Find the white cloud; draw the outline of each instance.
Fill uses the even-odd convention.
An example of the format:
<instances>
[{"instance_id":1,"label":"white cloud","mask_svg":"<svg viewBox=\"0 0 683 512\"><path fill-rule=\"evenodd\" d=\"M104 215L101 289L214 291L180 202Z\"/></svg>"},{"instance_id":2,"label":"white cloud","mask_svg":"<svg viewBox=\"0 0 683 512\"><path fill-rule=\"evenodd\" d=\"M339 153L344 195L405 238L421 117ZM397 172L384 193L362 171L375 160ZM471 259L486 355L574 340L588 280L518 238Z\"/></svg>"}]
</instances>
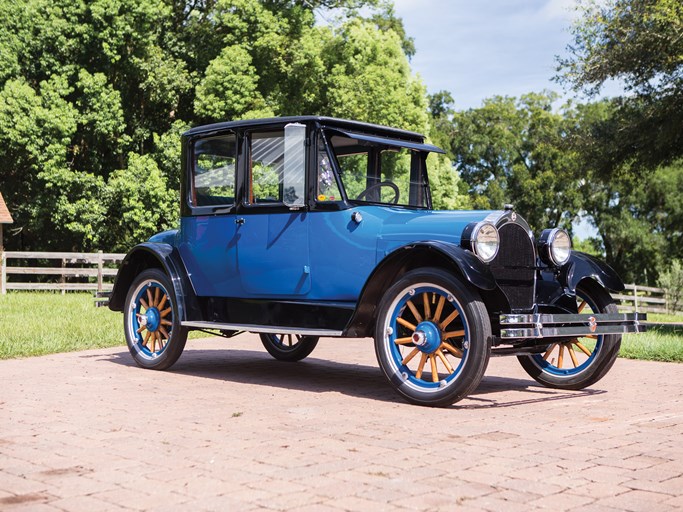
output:
<instances>
[{"instance_id":1,"label":"white cloud","mask_svg":"<svg viewBox=\"0 0 683 512\"><path fill-rule=\"evenodd\" d=\"M579 3L575 0L548 0L539 12L541 19L546 20L552 20L573 21L577 15L576 7Z\"/></svg>"}]
</instances>

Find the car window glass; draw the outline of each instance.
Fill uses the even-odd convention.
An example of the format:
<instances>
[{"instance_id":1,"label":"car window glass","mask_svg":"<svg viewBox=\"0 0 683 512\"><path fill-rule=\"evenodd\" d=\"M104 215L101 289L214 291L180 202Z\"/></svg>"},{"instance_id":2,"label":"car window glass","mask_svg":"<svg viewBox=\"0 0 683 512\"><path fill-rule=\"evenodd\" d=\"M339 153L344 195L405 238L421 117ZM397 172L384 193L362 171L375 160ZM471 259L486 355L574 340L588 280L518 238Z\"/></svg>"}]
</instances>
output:
<instances>
[{"instance_id":1,"label":"car window glass","mask_svg":"<svg viewBox=\"0 0 683 512\"><path fill-rule=\"evenodd\" d=\"M319 202L332 201L340 201L342 198L324 141L323 137L318 137L318 167L317 190L316 197Z\"/></svg>"},{"instance_id":2,"label":"car window glass","mask_svg":"<svg viewBox=\"0 0 683 512\"><path fill-rule=\"evenodd\" d=\"M376 145L343 136L333 135L330 140L339 168L341 181L349 199L355 201L416 206L424 207L426 194L413 194L414 198L411 201L411 187L425 187L425 184L411 183L411 165L417 162L418 154L406 148L394 147L389 147L385 145Z\"/></svg>"},{"instance_id":3,"label":"car window glass","mask_svg":"<svg viewBox=\"0 0 683 512\"><path fill-rule=\"evenodd\" d=\"M283 201L282 184L282 179L284 163L284 131L280 130L266 133L252 133L251 138L251 156L250 167L251 171L250 194L250 204L267 203L277 203Z\"/></svg>"},{"instance_id":4,"label":"car window glass","mask_svg":"<svg viewBox=\"0 0 683 512\"><path fill-rule=\"evenodd\" d=\"M197 140L194 145L193 190L192 202L194 206L225 205L230 205L234 203L235 189L236 143L235 134L229 134Z\"/></svg>"}]
</instances>

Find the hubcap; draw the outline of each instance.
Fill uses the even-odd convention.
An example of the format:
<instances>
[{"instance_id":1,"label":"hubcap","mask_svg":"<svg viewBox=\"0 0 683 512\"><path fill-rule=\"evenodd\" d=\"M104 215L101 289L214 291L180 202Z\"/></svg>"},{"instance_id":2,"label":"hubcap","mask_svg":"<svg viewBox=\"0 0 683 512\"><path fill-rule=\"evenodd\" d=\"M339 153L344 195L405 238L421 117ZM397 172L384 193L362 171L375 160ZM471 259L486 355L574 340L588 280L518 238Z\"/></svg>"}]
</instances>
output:
<instances>
[{"instance_id":1,"label":"hubcap","mask_svg":"<svg viewBox=\"0 0 683 512\"><path fill-rule=\"evenodd\" d=\"M432 321L425 321L418 324L417 328L412 336L413 342L421 352L428 354L434 353L440 346L442 342L441 335L441 331Z\"/></svg>"}]
</instances>

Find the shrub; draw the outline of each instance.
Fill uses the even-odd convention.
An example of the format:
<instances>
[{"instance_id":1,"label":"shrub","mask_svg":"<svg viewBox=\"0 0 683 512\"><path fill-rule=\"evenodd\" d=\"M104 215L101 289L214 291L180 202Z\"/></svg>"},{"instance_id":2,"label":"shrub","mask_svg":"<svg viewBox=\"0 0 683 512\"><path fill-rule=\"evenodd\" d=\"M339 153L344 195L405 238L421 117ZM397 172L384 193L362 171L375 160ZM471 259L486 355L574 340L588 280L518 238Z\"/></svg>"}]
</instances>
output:
<instances>
[{"instance_id":1,"label":"shrub","mask_svg":"<svg viewBox=\"0 0 683 512\"><path fill-rule=\"evenodd\" d=\"M675 311L683 311L683 265L680 260L673 260L669 269L661 274L658 281L660 287L664 288L666 291L670 310Z\"/></svg>"}]
</instances>

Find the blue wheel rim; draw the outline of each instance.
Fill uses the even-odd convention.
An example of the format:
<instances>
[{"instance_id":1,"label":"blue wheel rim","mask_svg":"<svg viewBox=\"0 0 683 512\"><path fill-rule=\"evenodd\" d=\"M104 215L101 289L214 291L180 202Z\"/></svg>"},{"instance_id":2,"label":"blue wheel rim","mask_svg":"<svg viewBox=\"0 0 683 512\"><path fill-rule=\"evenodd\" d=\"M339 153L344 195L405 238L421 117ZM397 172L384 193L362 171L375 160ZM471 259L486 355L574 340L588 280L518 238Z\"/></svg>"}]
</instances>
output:
<instances>
[{"instance_id":1,"label":"blue wheel rim","mask_svg":"<svg viewBox=\"0 0 683 512\"><path fill-rule=\"evenodd\" d=\"M140 284L134 294L134 299L131 305L131 311L129 323L129 327L132 338L135 342L134 347L141 356L151 359L159 357L167 348L172 335L172 330L174 319L174 314L170 296L162 284L154 280L149 280Z\"/></svg>"},{"instance_id":2,"label":"blue wheel rim","mask_svg":"<svg viewBox=\"0 0 683 512\"><path fill-rule=\"evenodd\" d=\"M287 334L273 334L269 336L269 337L274 346L283 351L288 351L296 349L301 341L301 336L297 335Z\"/></svg>"},{"instance_id":3,"label":"blue wheel rim","mask_svg":"<svg viewBox=\"0 0 683 512\"><path fill-rule=\"evenodd\" d=\"M422 392L434 393L446 388L458 379L468 358L469 352L470 329L462 306L452 294L442 287L429 283L421 283L407 288L397 295L389 310L384 326L385 333L383 346L393 372L406 386ZM412 337L417 332L424 333L423 345L418 345ZM435 371L432 360L436 366Z\"/></svg>"},{"instance_id":4,"label":"blue wheel rim","mask_svg":"<svg viewBox=\"0 0 683 512\"><path fill-rule=\"evenodd\" d=\"M530 357L534 363L546 373L560 377L571 377L579 374L586 370L595 360L602 348L604 341L604 335L597 335L595 338L595 344L589 355L584 352L585 349L590 350L579 337L569 342L552 344L544 354L536 354ZM585 303L591 309L593 313L599 313L599 309L595 303L590 297L577 295L580 301L579 308L582 309L581 303ZM563 354L561 367L560 364L560 353ZM574 357L571 356L573 351Z\"/></svg>"}]
</instances>

